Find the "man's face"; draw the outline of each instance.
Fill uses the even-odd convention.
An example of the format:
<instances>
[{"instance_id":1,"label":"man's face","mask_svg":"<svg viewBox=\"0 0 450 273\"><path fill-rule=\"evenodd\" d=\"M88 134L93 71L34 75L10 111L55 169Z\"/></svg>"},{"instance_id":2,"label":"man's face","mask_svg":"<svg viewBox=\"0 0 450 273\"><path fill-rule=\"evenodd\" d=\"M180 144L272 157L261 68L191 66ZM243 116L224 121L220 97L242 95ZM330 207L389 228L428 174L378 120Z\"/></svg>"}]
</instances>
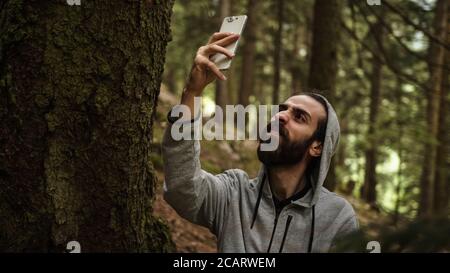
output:
<instances>
[{"instance_id":1,"label":"man's face","mask_svg":"<svg viewBox=\"0 0 450 273\"><path fill-rule=\"evenodd\" d=\"M320 156L322 146L321 143L312 139L313 135L317 128L319 120L326 118L326 111L322 105L312 97L305 95L299 95L291 97L279 106L279 112L272 118L271 122L278 119L279 123L279 129L273 128L272 123L268 124L268 130L270 137L275 137L279 138L279 145L277 149L273 151L261 151L261 143L258 148L258 159L267 166L293 165L301 161L306 157L315 157Z\"/></svg>"}]
</instances>

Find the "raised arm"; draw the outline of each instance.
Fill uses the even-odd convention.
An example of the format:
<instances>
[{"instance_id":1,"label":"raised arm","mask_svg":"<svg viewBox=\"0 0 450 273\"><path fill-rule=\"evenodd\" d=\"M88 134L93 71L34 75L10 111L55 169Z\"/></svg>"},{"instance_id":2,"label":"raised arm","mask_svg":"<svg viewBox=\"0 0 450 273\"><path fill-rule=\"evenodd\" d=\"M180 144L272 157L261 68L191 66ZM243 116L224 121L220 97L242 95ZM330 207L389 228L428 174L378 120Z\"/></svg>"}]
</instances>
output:
<instances>
[{"instance_id":1,"label":"raised arm","mask_svg":"<svg viewBox=\"0 0 450 273\"><path fill-rule=\"evenodd\" d=\"M180 215L190 221L207 227L215 233L220 231L221 223L225 213L231 192L236 189L237 181L231 171L218 175L214 175L202 170L199 157L200 153L200 144L198 140L175 140L171 133L172 124L170 123L166 130L162 145L165 178L164 187L164 198ZM226 80L225 76L210 59L213 54L222 53L231 58L233 54L223 47L237 40L239 36L228 33L215 33L210 39L207 45L200 47L196 55L192 69L182 95L181 104L189 107L191 115L180 117L183 122L189 122L196 114L194 110L194 98L201 96L204 88L216 78Z\"/></svg>"}]
</instances>

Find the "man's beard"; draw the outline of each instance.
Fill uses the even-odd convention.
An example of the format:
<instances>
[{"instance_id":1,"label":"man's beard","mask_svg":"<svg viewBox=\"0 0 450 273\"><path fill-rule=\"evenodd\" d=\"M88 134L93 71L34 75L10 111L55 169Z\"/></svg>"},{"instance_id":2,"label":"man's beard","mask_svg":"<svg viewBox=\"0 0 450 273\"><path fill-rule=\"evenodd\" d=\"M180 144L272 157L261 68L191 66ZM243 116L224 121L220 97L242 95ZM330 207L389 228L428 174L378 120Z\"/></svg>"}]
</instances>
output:
<instances>
[{"instance_id":1,"label":"man's beard","mask_svg":"<svg viewBox=\"0 0 450 273\"><path fill-rule=\"evenodd\" d=\"M282 166L293 165L303 160L306 155L308 148L313 140L312 136L306 140L294 141L290 141L289 138L287 129L281 124L279 124L279 144L277 149L272 151L265 151L261 150L261 139L257 150L257 154L260 161L268 167L273 166ZM271 132L272 123L269 123L267 127L266 132ZM273 135L270 137L274 137Z\"/></svg>"}]
</instances>

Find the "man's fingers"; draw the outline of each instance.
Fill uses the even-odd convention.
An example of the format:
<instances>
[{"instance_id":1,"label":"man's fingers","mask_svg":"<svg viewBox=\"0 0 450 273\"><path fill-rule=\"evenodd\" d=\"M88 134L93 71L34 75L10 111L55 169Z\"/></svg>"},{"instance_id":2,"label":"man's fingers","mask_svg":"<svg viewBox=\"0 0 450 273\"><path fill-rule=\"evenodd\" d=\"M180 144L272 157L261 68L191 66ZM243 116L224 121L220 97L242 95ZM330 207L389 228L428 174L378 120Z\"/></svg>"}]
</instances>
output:
<instances>
[{"instance_id":1,"label":"man's fingers","mask_svg":"<svg viewBox=\"0 0 450 273\"><path fill-rule=\"evenodd\" d=\"M202 58L201 63L204 65L216 75L219 79L226 80L226 78L225 76L218 68L213 62L206 58Z\"/></svg>"},{"instance_id":2,"label":"man's fingers","mask_svg":"<svg viewBox=\"0 0 450 273\"><path fill-rule=\"evenodd\" d=\"M224 47L239 39L239 35L233 33L227 32L218 32L213 34L209 40L208 44L199 48L195 62L199 65L209 70L216 75L216 77L222 80L226 80L225 76L219 69L214 62L209 59L210 56L217 53L221 53L225 55L230 58L234 57L233 53Z\"/></svg>"},{"instance_id":3,"label":"man's fingers","mask_svg":"<svg viewBox=\"0 0 450 273\"><path fill-rule=\"evenodd\" d=\"M238 40L240 36L238 34L235 34L228 36L219 40L213 43L220 46L226 46Z\"/></svg>"},{"instance_id":4,"label":"man's fingers","mask_svg":"<svg viewBox=\"0 0 450 273\"><path fill-rule=\"evenodd\" d=\"M217 53L221 53L225 55L230 58L234 57L234 54L229 50L225 48L215 44L213 44L206 47L205 52L208 57L213 54Z\"/></svg>"},{"instance_id":5,"label":"man's fingers","mask_svg":"<svg viewBox=\"0 0 450 273\"><path fill-rule=\"evenodd\" d=\"M217 32L213 34L210 38L208 42L208 44L214 43L215 42L228 36L230 36L234 34L230 32Z\"/></svg>"}]
</instances>

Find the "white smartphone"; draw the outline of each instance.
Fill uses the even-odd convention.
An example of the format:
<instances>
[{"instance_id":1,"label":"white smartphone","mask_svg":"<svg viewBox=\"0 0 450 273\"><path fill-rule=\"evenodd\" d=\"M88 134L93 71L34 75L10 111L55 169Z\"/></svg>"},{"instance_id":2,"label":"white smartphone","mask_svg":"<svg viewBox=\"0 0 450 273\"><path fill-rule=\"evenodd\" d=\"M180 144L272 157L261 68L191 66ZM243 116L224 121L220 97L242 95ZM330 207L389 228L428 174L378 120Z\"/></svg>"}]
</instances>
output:
<instances>
[{"instance_id":1,"label":"white smartphone","mask_svg":"<svg viewBox=\"0 0 450 273\"><path fill-rule=\"evenodd\" d=\"M220 28L220 32L229 32L241 35L244 29L247 19L247 15L241 15L237 16L233 16L225 17ZM217 65L220 70L225 70L229 69L232 60L225 55L220 53L217 53L211 57L211 60ZM238 40L225 47L229 50L234 54L236 51L239 41L241 37L240 36Z\"/></svg>"}]
</instances>

